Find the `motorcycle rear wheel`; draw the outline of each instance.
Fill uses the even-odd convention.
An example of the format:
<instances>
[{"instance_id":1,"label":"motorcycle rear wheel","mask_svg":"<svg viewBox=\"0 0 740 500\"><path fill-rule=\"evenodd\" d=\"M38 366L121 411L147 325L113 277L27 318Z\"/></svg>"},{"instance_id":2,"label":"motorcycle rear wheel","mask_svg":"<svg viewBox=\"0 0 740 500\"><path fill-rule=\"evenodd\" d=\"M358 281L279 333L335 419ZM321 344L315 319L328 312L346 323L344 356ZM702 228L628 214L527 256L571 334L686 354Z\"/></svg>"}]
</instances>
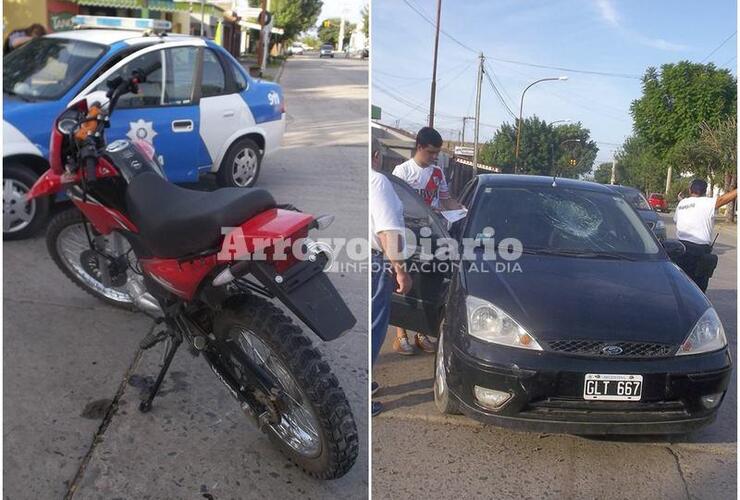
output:
<instances>
[{"instance_id":1,"label":"motorcycle rear wheel","mask_svg":"<svg viewBox=\"0 0 740 500\"><path fill-rule=\"evenodd\" d=\"M214 334L221 340L226 350L237 349L271 375L290 402L290 410L280 409L278 424L264 425L263 430L282 453L307 474L320 479L336 479L347 473L355 463L358 453L358 436L355 422L348 401L335 376L309 338L277 307L265 299L250 295L239 295L228 300L214 322ZM239 363L227 352L223 352L223 358L231 361L233 375L236 380L240 378Z\"/></svg>"},{"instance_id":2,"label":"motorcycle rear wheel","mask_svg":"<svg viewBox=\"0 0 740 500\"><path fill-rule=\"evenodd\" d=\"M82 213L77 208L70 208L54 216L48 226L46 237L47 250L58 268L75 284L81 289L111 305L129 310L135 309L130 296L125 286L126 281L134 278L124 271L123 275L114 277L115 286L105 287L96 271L96 256L94 251L90 249L86 234L84 225L88 223L88 230L91 237L98 235Z\"/></svg>"}]
</instances>

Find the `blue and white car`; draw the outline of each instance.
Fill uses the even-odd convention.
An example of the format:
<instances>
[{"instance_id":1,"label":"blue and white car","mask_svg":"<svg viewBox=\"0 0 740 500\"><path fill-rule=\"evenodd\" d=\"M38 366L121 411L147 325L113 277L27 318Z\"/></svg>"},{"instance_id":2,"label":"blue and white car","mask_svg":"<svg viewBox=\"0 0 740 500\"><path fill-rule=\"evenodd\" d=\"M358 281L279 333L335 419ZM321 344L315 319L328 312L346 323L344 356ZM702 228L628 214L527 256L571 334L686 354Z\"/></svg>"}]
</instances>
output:
<instances>
[{"instance_id":1,"label":"blue and white car","mask_svg":"<svg viewBox=\"0 0 740 500\"><path fill-rule=\"evenodd\" d=\"M4 239L20 239L29 236L43 225L54 199L25 203L25 194L48 166L50 132L54 120L69 104L92 93L107 90L106 82L119 74L129 76L134 69L156 68L140 86L139 93L121 97L107 133L108 141L123 138L144 140L152 144L169 180L175 183L195 183L203 173L214 173L220 186L249 187L256 183L262 158L280 146L285 126L285 110L282 89L276 84L251 78L237 60L221 47L208 40L196 37L118 29L76 29L34 39L4 58L3 162ZM124 18L91 18L95 23L110 25ZM129 20L145 25L147 20Z\"/></svg>"}]
</instances>

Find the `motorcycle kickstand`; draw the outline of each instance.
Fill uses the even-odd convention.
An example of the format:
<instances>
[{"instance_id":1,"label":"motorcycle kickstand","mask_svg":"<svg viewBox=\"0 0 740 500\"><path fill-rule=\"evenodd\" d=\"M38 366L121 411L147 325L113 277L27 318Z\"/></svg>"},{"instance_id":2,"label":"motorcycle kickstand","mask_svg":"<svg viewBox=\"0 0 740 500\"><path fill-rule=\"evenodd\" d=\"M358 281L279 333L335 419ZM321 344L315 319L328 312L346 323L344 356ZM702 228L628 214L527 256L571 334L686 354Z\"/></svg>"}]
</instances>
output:
<instances>
[{"instance_id":1,"label":"motorcycle kickstand","mask_svg":"<svg viewBox=\"0 0 740 500\"><path fill-rule=\"evenodd\" d=\"M182 336L178 333L171 334L172 342L167 352L163 361L163 364L157 378L146 400L140 402L139 409L143 414L151 410L153 400L157 394L176 352L182 342Z\"/></svg>"}]
</instances>

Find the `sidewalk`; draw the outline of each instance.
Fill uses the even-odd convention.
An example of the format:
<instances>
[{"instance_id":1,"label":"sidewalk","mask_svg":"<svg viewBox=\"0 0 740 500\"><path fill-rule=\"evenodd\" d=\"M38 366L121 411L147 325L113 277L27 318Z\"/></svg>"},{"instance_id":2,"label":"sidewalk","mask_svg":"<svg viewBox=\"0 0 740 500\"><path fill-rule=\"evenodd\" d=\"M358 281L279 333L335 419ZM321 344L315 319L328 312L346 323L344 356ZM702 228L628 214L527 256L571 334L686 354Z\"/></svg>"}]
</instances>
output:
<instances>
[{"instance_id":1,"label":"sidewalk","mask_svg":"<svg viewBox=\"0 0 740 500\"><path fill-rule=\"evenodd\" d=\"M281 76L287 59L281 58L271 58L268 63L262 76L263 79L275 82L279 82ZM251 66L257 66L257 60L256 55L248 54L238 58L239 61L245 69L249 72Z\"/></svg>"}]
</instances>

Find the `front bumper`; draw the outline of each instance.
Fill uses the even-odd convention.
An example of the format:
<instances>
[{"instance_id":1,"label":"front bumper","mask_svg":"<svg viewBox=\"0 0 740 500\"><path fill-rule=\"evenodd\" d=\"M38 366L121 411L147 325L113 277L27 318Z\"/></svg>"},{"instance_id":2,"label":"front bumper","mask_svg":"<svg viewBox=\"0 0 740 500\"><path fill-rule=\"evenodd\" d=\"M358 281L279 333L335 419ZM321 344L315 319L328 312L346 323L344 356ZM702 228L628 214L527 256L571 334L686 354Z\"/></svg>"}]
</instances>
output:
<instances>
[{"instance_id":1,"label":"front bumper","mask_svg":"<svg viewBox=\"0 0 740 500\"><path fill-rule=\"evenodd\" d=\"M730 380L732 364L728 349L702 355L649 359L597 359L543 352L526 351L483 343L464 336L461 344L451 343L444 346L447 381L451 395L458 401L461 411L472 418L504 427L541 432L584 434L669 434L689 432L713 422L720 404L708 410L701 402L701 396L725 392ZM642 400L638 402L606 401L588 401L583 398L583 386L586 373L638 374L643 376ZM509 392L513 397L496 411L483 407L474 397L474 385Z\"/></svg>"}]
</instances>

